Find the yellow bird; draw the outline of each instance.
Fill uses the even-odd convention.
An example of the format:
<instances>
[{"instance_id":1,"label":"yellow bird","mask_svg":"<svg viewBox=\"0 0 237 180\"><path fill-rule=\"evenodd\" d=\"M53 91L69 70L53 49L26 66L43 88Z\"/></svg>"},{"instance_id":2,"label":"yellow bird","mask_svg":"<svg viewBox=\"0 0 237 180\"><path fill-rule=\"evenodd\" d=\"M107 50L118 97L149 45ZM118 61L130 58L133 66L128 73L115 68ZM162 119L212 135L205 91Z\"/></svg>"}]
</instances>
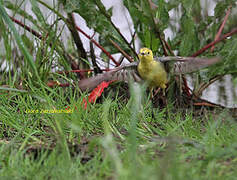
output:
<instances>
[{"instance_id":1,"label":"yellow bird","mask_svg":"<svg viewBox=\"0 0 237 180\"><path fill-rule=\"evenodd\" d=\"M139 62L135 62L119 66L108 72L103 73L89 78L80 80L78 83L79 88L83 91L86 90L90 91L94 89L98 85L102 82L105 81L115 80L128 82L131 79L136 82L147 81L150 88L159 87L165 90L168 79L167 75L176 75L190 73L209 66L218 62L221 59L217 57L209 58L202 58L186 57L172 56L153 58L153 54L151 50L147 48L141 48L138 56L139 58ZM165 69L163 63L168 62L168 69Z\"/></svg>"},{"instance_id":2,"label":"yellow bird","mask_svg":"<svg viewBox=\"0 0 237 180\"><path fill-rule=\"evenodd\" d=\"M154 60L152 51L150 49L146 48L142 48L141 47L140 52L138 55L140 61L137 68L139 74L143 80L147 81L150 88L156 87L160 87L163 89L165 89L168 81L167 77L167 73L165 69L163 64L161 62L157 61Z\"/></svg>"}]
</instances>

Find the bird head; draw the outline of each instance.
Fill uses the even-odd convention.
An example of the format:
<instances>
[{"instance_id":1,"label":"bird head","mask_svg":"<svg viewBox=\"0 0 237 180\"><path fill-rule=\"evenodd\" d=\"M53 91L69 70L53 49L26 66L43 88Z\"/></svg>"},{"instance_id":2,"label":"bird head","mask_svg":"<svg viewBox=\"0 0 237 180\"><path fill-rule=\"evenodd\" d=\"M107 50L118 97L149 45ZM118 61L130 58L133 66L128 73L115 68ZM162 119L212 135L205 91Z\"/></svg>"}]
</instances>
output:
<instances>
[{"instance_id":1,"label":"bird head","mask_svg":"<svg viewBox=\"0 0 237 180\"><path fill-rule=\"evenodd\" d=\"M148 60L146 61L150 60L153 60L153 54L151 50L147 48L141 48L139 52L138 56L141 61L146 60L144 61Z\"/></svg>"}]
</instances>

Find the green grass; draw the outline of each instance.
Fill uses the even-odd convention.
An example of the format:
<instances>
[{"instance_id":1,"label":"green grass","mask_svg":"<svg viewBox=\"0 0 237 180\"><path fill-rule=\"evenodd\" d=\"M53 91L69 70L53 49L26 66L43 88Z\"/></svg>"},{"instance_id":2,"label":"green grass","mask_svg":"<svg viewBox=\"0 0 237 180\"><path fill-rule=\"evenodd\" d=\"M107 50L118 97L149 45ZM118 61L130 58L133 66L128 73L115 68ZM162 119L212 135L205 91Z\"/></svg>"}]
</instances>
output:
<instances>
[{"instance_id":1,"label":"green grass","mask_svg":"<svg viewBox=\"0 0 237 180\"><path fill-rule=\"evenodd\" d=\"M161 110L151 108L150 101L143 101L140 97L144 95L140 91L136 85L128 103L120 103L118 99L112 100L108 98L101 104L89 105L86 111L82 106L82 97L78 91L74 91L69 88L65 89L59 88L47 95L39 89L32 95L16 92L1 95L2 104L1 109L1 128L0 132L1 144L0 169L1 179L128 179L232 179L236 178L237 152L237 124L227 112L209 111L201 115L195 115L192 110L177 110L171 107ZM68 106L74 111L70 113L45 113L41 110L64 109ZM25 109L42 111L42 113L26 113Z\"/></svg>"}]
</instances>

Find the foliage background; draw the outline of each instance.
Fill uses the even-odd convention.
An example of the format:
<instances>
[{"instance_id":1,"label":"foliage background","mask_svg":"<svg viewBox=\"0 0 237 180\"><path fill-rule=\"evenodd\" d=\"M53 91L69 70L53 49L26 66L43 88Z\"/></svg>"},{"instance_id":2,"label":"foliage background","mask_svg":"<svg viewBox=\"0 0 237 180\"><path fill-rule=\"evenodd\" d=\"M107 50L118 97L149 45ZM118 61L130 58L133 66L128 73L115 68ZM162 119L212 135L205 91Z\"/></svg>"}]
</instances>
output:
<instances>
[{"instance_id":1,"label":"foliage background","mask_svg":"<svg viewBox=\"0 0 237 180\"><path fill-rule=\"evenodd\" d=\"M152 179L213 179L233 179L237 176L236 165L236 146L237 136L236 115L227 110L219 109L178 109L169 104L165 109L154 109L148 99L142 99L143 91L136 85L130 88L131 98L126 102L122 102L119 93L115 91L116 98L112 101L106 97L103 103L89 105L86 110L81 106L86 95L72 84L84 75L78 75L74 73L60 74L55 71L67 71L78 69L99 68L92 67L95 45L90 47L90 51L86 50L81 40L82 29L76 27L73 13L78 14L96 34L98 43L110 54L120 53L111 43L111 40L115 42L129 55L136 58L136 50L141 46L150 47L157 56L174 55L189 56L213 41L229 7L231 7L231 14L222 33L227 33L236 28L236 2L232 0L217 1L214 16L210 16L201 6L200 1L192 0L171 0L167 2L163 0L152 1L154 6L150 6L149 1L131 0L124 0L123 2L132 19L133 25L131 42L124 37L111 19L113 9L106 9L100 0L67 0L54 1L50 4L40 0L18 1L0 0L0 36L2 45L1 52L1 68L0 80L1 86L0 99L1 103L0 110L0 170L1 178L8 179L76 179L144 179L148 177ZM213 52L207 51L201 56L219 56L224 57L222 63L198 74L196 78L205 82L217 75L231 74L236 84L236 56L236 34L227 39L217 44ZM102 52L94 60L98 64L104 61L105 67L110 67L116 64ZM36 110L51 110L70 108L74 113L36 113ZM70 84L70 88L57 87L52 88L47 85L50 81ZM168 26L173 30L174 39L166 39L164 32ZM63 28L68 29L70 33L67 42L63 40ZM179 18L175 19L169 16L170 10L177 12ZM28 3L34 16L24 9L24 3ZM170 46L170 50L165 51L165 39ZM21 20L20 27L12 22L17 19ZM34 36L29 33L25 25L29 26ZM42 9L47 9L51 12L46 15ZM48 21L51 14L54 17L52 21ZM134 39L139 39L140 43L136 44Z\"/></svg>"}]
</instances>

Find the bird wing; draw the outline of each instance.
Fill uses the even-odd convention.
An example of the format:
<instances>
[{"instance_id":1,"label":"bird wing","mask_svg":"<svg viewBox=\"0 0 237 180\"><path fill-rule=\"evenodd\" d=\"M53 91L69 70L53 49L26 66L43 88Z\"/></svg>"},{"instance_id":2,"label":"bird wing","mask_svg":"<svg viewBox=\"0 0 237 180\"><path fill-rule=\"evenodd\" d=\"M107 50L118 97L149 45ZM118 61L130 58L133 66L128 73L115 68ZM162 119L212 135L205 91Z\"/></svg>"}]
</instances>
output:
<instances>
[{"instance_id":1,"label":"bird wing","mask_svg":"<svg viewBox=\"0 0 237 180\"><path fill-rule=\"evenodd\" d=\"M197 71L203 68L207 67L216 63L220 61L221 59L218 57L208 58L190 57L171 56L166 56L168 57L159 57L154 59L157 61L159 61L163 63L168 63L168 72L175 75L184 74L185 74Z\"/></svg>"},{"instance_id":2,"label":"bird wing","mask_svg":"<svg viewBox=\"0 0 237 180\"><path fill-rule=\"evenodd\" d=\"M85 79L80 80L78 83L79 88L83 91L87 90L90 91L97 87L101 82L115 80L128 82L130 80L137 82L138 82L142 81L141 77L140 77L138 72L137 69L138 62L134 62L128 64L122 65L110 71ZM153 58L157 61L159 61L163 63L168 63L168 72L174 75L184 74L193 72L211 65L216 63L221 59L217 57L211 58L203 58L185 57L173 56L171 57L165 57Z\"/></svg>"},{"instance_id":3,"label":"bird wing","mask_svg":"<svg viewBox=\"0 0 237 180\"><path fill-rule=\"evenodd\" d=\"M79 88L83 91L87 90L90 91L94 89L98 85L102 82L105 81L109 81L113 80L122 81L128 82L130 79L136 82L142 81L142 80L138 73L137 68L138 62L132 62L134 63L125 64L113 69L113 70L100 74L96 75L96 76L85 79L80 80L78 83Z\"/></svg>"}]
</instances>

